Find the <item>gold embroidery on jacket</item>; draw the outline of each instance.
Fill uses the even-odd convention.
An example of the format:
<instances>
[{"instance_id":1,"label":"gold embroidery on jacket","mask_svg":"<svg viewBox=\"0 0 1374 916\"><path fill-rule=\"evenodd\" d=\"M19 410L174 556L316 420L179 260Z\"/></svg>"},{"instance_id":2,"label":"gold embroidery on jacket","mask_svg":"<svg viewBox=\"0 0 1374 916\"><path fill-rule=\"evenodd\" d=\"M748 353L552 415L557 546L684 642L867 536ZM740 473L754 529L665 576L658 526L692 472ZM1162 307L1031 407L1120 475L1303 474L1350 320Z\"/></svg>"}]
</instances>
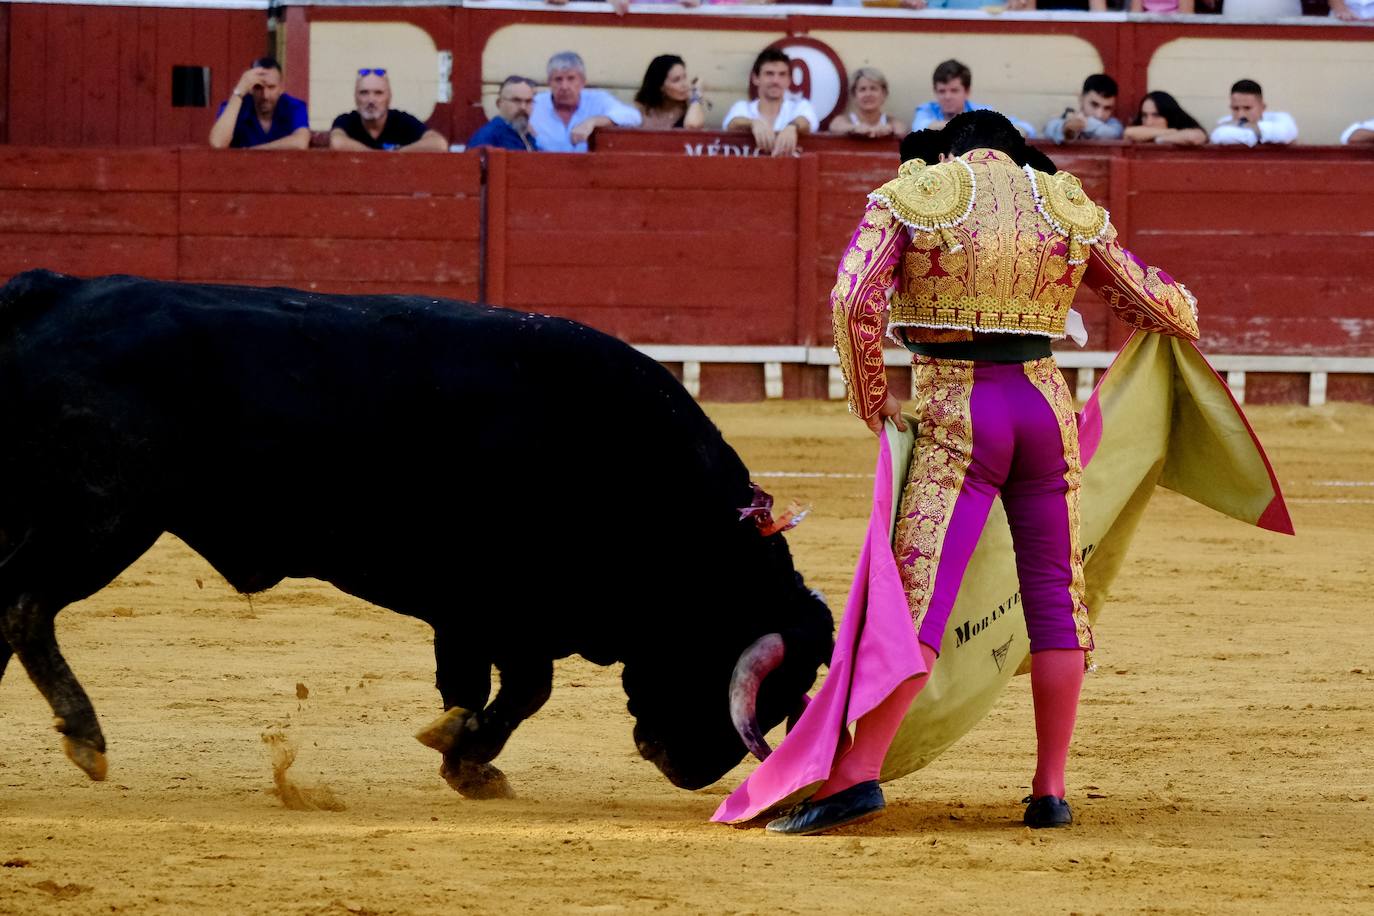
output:
<instances>
[{"instance_id":1,"label":"gold embroidery on jacket","mask_svg":"<svg viewBox=\"0 0 1374 916\"><path fill-rule=\"evenodd\" d=\"M886 265L895 258L895 250L902 244L906 230L896 224L890 213L880 207L869 207L851 245L842 257L836 281L831 293L832 325L840 369L846 384L850 410L862 417L873 416L888 394L881 340L888 293L892 285L892 267Z\"/></svg>"},{"instance_id":2,"label":"gold embroidery on jacket","mask_svg":"<svg viewBox=\"0 0 1374 916\"><path fill-rule=\"evenodd\" d=\"M946 533L972 457L973 439L971 397L974 379L972 361L936 360L918 356L915 363L915 392L918 399L916 439L912 465L904 491L894 542L894 551L915 628L919 630L929 608Z\"/></svg>"},{"instance_id":3,"label":"gold embroidery on jacket","mask_svg":"<svg viewBox=\"0 0 1374 916\"><path fill-rule=\"evenodd\" d=\"M966 155L975 190L968 216L947 227L912 231L912 240L902 258L888 324L890 334L902 326L1039 334L1062 338L1065 320L1079 284L1091 275L1093 287L1123 320L1148 330L1196 338L1195 301L1186 290L1157 269L1142 267L1115 243L1116 233L1105 210L1093 203L1076 177L1062 171L1053 176L1017 168L1008 156L989 150L976 150ZM942 165L938 175L957 175Z\"/></svg>"}]
</instances>

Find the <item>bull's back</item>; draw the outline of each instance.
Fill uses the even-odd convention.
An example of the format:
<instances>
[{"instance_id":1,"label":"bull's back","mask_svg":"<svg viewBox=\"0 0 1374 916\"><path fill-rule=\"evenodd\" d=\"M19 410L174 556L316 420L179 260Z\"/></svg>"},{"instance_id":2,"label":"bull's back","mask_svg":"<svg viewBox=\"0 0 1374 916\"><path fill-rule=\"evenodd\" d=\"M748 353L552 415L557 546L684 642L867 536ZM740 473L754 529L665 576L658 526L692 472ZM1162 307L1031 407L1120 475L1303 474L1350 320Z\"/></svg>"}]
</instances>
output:
<instances>
[{"instance_id":1,"label":"bull's back","mask_svg":"<svg viewBox=\"0 0 1374 916\"><path fill-rule=\"evenodd\" d=\"M17 374L32 403L25 419L34 439L59 443L46 471L50 487L83 471L52 460L117 462L131 502L196 548L240 587L251 588L289 575L322 577L385 606L416 614L439 594L435 582L476 563L505 585L507 600L526 590L534 602L604 571L609 550L627 565L703 532L748 500L747 473L714 427L666 370L617 340L570 321L444 300L320 295L292 290L162 283L121 276L93 279L22 277L22 295L0 308L0 324L14 317L4 339L6 370ZM673 530L627 538L626 522L662 511L680 515ZM61 419L75 411L96 419L75 427Z\"/></svg>"}]
</instances>

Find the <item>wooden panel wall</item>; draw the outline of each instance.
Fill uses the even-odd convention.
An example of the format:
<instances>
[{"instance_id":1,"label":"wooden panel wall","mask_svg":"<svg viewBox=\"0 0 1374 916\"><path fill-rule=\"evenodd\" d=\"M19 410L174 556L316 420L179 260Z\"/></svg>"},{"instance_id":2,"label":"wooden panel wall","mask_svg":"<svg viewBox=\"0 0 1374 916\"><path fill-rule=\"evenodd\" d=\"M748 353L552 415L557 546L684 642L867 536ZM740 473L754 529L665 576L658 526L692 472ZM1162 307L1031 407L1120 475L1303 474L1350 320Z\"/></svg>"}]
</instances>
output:
<instances>
[{"instance_id":1,"label":"wooden panel wall","mask_svg":"<svg viewBox=\"0 0 1374 916\"><path fill-rule=\"evenodd\" d=\"M0 278L37 266L77 274L132 273L161 279L288 286L330 292L403 293L472 300L479 297L481 171L478 155L359 156L354 154L181 150L71 150L0 147Z\"/></svg>"},{"instance_id":2,"label":"wooden panel wall","mask_svg":"<svg viewBox=\"0 0 1374 916\"><path fill-rule=\"evenodd\" d=\"M326 291L411 293L466 299L480 298L484 268L488 301L516 308L567 315L638 343L826 345L831 339L826 304L837 261L871 189L892 173L890 154L835 152L782 160L696 157L654 153L403 155L184 150L77 149L0 146L0 278L37 265L80 274L127 272L168 279L286 285ZM1187 282L1201 302L1204 350L1210 353L1371 356L1374 346L1374 157L1362 150L1193 151L1103 145L1078 147L1059 156L1112 211L1114 222L1134 251ZM1129 332L1086 293L1081 299L1097 349L1111 349Z\"/></svg>"},{"instance_id":3,"label":"wooden panel wall","mask_svg":"<svg viewBox=\"0 0 1374 916\"><path fill-rule=\"evenodd\" d=\"M492 232L491 301L517 308L571 316L636 342L767 344L792 341L796 328L797 189L800 160L698 160L688 169L675 157L609 154L532 156L491 150L490 226L503 226L500 242Z\"/></svg>"},{"instance_id":4,"label":"wooden panel wall","mask_svg":"<svg viewBox=\"0 0 1374 916\"><path fill-rule=\"evenodd\" d=\"M9 68L6 98L8 143L59 146L116 146L203 144L218 108L248 63L267 52L266 12L259 10L85 6L53 4L6 4ZM208 107L172 107L171 74L173 65L206 66L212 71Z\"/></svg>"},{"instance_id":5,"label":"wooden panel wall","mask_svg":"<svg viewBox=\"0 0 1374 916\"><path fill-rule=\"evenodd\" d=\"M1343 162L1312 161L1297 149L1258 157L1202 151L1133 159L1130 163L1130 236L1134 247L1184 280L1200 299L1205 348L1229 352L1369 356L1374 350L1374 155Z\"/></svg>"}]
</instances>

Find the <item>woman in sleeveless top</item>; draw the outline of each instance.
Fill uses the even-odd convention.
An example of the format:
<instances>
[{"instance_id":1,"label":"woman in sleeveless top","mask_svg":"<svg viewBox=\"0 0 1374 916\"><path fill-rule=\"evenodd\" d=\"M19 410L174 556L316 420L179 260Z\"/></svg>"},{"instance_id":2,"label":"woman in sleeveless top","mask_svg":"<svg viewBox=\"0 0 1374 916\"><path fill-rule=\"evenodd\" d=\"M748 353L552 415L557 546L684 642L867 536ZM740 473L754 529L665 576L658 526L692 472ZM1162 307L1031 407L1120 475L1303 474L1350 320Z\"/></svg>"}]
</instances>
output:
<instances>
[{"instance_id":1,"label":"woman in sleeveless top","mask_svg":"<svg viewBox=\"0 0 1374 916\"><path fill-rule=\"evenodd\" d=\"M700 90L699 79L689 79L683 58L675 55L659 55L650 62L641 85L635 97L635 103L643 118L641 125L642 129L661 130L677 128L700 129L705 125L705 103Z\"/></svg>"},{"instance_id":2,"label":"woman in sleeveless top","mask_svg":"<svg viewBox=\"0 0 1374 916\"><path fill-rule=\"evenodd\" d=\"M888 116L883 110L889 95L888 82L883 73L876 68L862 67L855 71L849 90L850 106L847 114L836 117L828 128L832 134L868 138L901 137L907 133L907 126L904 122Z\"/></svg>"}]
</instances>

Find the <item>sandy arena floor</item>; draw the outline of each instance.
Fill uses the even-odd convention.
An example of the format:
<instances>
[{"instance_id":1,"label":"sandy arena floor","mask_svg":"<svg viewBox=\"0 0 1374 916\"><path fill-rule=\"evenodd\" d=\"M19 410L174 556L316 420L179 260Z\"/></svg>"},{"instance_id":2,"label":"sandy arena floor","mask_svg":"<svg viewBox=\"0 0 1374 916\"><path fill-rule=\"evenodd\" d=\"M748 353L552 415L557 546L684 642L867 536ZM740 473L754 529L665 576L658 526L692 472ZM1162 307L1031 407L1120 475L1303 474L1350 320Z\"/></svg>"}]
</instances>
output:
<instances>
[{"instance_id":1,"label":"sandy arena floor","mask_svg":"<svg viewBox=\"0 0 1374 916\"><path fill-rule=\"evenodd\" d=\"M515 735L500 761L520 796L513 801L465 802L437 777L438 756L410 737L437 712L428 628L310 581L295 581L249 600L236 594L181 542L168 537L100 594L60 615L59 638L100 713L110 748L110 780L93 784L63 757L47 709L16 662L0 691L0 912L161 912L367 913L703 911L718 912L1374 912L1374 642L1369 612L1374 525L1374 409L1340 404L1323 408L1262 408L1249 412L1284 483L1299 536L1294 540L1242 526L1161 489L1098 629L1100 673L1088 679L1070 775L1076 826L1033 834L1018 823L1034 757L1028 679L1018 678L990 717L931 767L888 786L887 816L837 835L796 840L709 824L706 818L750 763L703 793L677 791L634 752L617 672L574 659L560 663L552 702ZM873 441L836 403L711 406L710 411L754 471L870 472ZM790 536L800 569L841 607L867 511L868 480L818 477L765 480L776 496L814 502L815 516ZM299 756L289 776L302 787L327 786L345 810L286 810L275 794L266 735L283 735Z\"/></svg>"}]
</instances>

